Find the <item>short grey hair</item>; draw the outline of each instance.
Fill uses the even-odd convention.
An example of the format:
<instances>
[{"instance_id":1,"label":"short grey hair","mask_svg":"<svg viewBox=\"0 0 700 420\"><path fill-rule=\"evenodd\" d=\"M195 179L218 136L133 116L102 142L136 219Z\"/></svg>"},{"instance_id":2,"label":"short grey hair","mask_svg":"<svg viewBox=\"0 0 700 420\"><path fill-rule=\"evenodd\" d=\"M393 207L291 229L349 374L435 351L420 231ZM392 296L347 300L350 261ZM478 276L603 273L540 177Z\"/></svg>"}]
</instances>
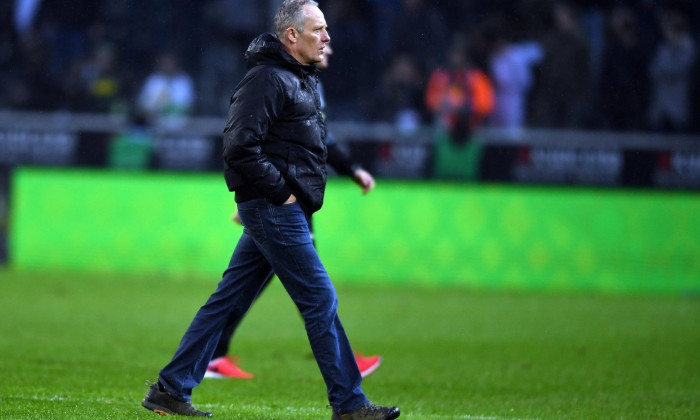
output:
<instances>
[{"instance_id":1,"label":"short grey hair","mask_svg":"<svg viewBox=\"0 0 700 420\"><path fill-rule=\"evenodd\" d=\"M318 3L313 0L285 0L280 7L274 19L275 32L280 39L282 39L287 28L291 26L299 32L303 32L304 23L306 16L303 6L308 5L318 7Z\"/></svg>"}]
</instances>

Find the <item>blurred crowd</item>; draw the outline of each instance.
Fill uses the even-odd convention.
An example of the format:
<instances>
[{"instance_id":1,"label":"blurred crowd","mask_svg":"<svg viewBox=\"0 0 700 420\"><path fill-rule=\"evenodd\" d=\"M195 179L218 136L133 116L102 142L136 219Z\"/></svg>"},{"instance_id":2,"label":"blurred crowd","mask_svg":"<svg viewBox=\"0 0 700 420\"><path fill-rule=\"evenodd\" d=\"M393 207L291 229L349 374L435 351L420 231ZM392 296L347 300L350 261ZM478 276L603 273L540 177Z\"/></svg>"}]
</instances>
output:
<instances>
[{"instance_id":1,"label":"blurred crowd","mask_svg":"<svg viewBox=\"0 0 700 420\"><path fill-rule=\"evenodd\" d=\"M322 73L330 118L340 120L387 121L407 130L426 124L438 124L457 139L482 125L511 129L526 127L700 133L700 59L696 48L700 39L700 1L684 0L318 0L328 22L334 53L332 65ZM110 113L128 115L147 122L166 116L223 116L227 113L229 95L245 71L243 55L248 44L259 33L271 30L272 16L279 2L254 0L211 0L189 1L147 0L13 0L0 3L0 109Z\"/></svg>"}]
</instances>

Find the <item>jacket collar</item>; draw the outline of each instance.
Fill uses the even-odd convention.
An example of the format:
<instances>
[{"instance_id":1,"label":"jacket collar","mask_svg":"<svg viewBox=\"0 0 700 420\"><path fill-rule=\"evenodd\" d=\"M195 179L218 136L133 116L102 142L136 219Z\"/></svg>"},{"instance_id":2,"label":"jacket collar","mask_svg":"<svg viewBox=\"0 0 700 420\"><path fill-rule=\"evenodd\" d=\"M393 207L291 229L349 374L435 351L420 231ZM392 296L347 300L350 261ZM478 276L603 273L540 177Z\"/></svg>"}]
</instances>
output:
<instances>
[{"instance_id":1,"label":"jacket collar","mask_svg":"<svg viewBox=\"0 0 700 420\"><path fill-rule=\"evenodd\" d=\"M303 76L311 76L317 74L317 69L315 65L303 65L286 52L276 34L267 32L255 38L250 44L245 54L246 63L249 69L259 65L280 65L289 68Z\"/></svg>"}]
</instances>

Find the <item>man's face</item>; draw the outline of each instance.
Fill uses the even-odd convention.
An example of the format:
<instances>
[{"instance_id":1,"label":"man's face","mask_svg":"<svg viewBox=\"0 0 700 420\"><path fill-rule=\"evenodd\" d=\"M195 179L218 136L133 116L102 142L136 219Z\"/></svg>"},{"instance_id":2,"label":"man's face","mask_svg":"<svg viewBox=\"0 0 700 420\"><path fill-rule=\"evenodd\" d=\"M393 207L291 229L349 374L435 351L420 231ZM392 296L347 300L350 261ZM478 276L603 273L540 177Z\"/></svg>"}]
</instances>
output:
<instances>
[{"instance_id":1,"label":"man's face","mask_svg":"<svg viewBox=\"0 0 700 420\"><path fill-rule=\"evenodd\" d=\"M292 48L291 55L304 65L316 64L322 62L326 46L331 39L327 31L327 25L323 14L318 7L310 5L305 5L306 19L304 23L304 29L301 33L293 29L293 37L295 34L296 42Z\"/></svg>"}]
</instances>

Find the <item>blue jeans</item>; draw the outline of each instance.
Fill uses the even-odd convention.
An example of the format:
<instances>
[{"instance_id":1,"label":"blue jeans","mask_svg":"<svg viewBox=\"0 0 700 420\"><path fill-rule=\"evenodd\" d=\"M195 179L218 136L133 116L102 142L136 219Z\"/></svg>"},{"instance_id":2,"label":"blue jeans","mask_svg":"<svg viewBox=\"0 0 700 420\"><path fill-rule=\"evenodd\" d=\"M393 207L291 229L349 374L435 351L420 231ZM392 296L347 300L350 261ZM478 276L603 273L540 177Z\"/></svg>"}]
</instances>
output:
<instances>
[{"instance_id":1,"label":"blue jeans","mask_svg":"<svg viewBox=\"0 0 700 420\"><path fill-rule=\"evenodd\" d=\"M238 204L238 211L244 226L244 231L234 251L229 264L216 290L199 310L192 321L172 359L159 373L159 380L172 396L189 402L193 387L201 383L222 332L229 325L239 322L250 307L269 276L274 271L301 313L312 350L326 385L330 405L341 413L351 411L368 402L361 388L361 377L350 344L337 313L337 294L313 244L306 215L298 203L279 206L271 204L264 200L252 200Z\"/></svg>"}]
</instances>

